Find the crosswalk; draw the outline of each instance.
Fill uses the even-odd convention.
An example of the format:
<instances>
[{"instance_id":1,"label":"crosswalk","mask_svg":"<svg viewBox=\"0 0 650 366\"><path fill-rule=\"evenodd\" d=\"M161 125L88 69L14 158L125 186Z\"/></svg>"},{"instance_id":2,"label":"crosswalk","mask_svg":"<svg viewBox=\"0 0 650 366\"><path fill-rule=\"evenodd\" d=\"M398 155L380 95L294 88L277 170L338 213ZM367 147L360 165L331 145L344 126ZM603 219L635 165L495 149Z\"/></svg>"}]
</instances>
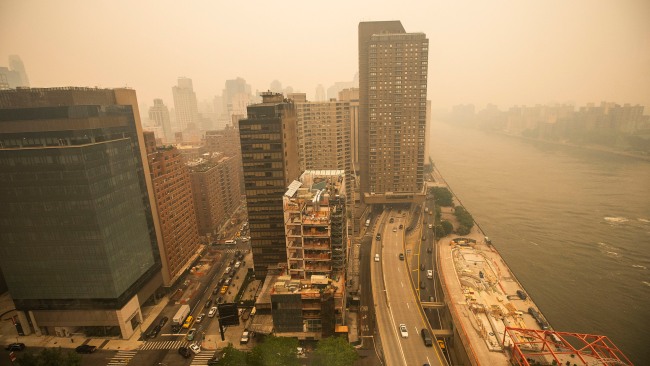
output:
<instances>
[{"instance_id":1,"label":"crosswalk","mask_svg":"<svg viewBox=\"0 0 650 366\"><path fill-rule=\"evenodd\" d=\"M237 250L242 251L238 249L229 248L231 249L229 249L221 250L225 253L236 253Z\"/></svg>"},{"instance_id":2,"label":"crosswalk","mask_svg":"<svg viewBox=\"0 0 650 366\"><path fill-rule=\"evenodd\" d=\"M123 366L129 363L132 358L134 357L137 352L137 350L133 350L135 351L118 351L108 362L107 366Z\"/></svg>"},{"instance_id":3,"label":"crosswalk","mask_svg":"<svg viewBox=\"0 0 650 366\"><path fill-rule=\"evenodd\" d=\"M215 352L216 351L207 351L203 350L203 351L194 357L192 361L191 366L204 366L208 365L208 361L214 356Z\"/></svg>"},{"instance_id":4,"label":"crosswalk","mask_svg":"<svg viewBox=\"0 0 650 366\"><path fill-rule=\"evenodd\" d=\"M190 343L184 340L177 340L171 341L148 341L140 346L139 350L148 350L171 349L177 349L181 347L187 347Z\"/></svg>"}]
</instances>

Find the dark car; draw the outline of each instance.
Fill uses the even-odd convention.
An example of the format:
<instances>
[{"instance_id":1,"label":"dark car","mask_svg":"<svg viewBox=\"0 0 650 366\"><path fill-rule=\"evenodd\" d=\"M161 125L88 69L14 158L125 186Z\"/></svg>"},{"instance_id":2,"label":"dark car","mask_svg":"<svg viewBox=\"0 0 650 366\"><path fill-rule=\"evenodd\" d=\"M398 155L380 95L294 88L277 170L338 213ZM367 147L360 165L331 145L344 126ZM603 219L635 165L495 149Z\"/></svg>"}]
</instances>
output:
<instances>
[{"instance_id":1,"label":"dark car","mask_svg":"<svg viewBox=\"0 0 650 366\"><path fill-rule=\"evenodd\" d=\"M210 307L212 303L212 299L208 299L206 302L204 307L206 308L210 308Z\"/></svg>"},{"instance_id":2,"label":"dark car","mask_svg":"<svg viewBox=\"0 0 650 366\"><path fill-rule=\"evenodd\" d=\"M431 247L427 247L427 252L430 253L432 252L432 248Z\"/></svg>"},{"instance_id":3,"label":"dark car","mask_svg":"<svg viewBox=\"0 0 650 366\"><path fill-rule=\"evenodd\" d=\"M404 260L404 254L402 253L399 254L399 259L402 260Z\"/></svg>"},{"instance_id":4,"label":"dark car","mask_svg":"<svg viewBox=\"0 0 650 366\"><path fill-rule=\"evenodd\" d=\"M168 319L169 318L165 316L160 319L159 324L160 328L161 328L167 323Z\"/></svg>"},{"instance_id":5,"label":"dark car","mask_svg":"<svg viewBox=\"0 0 650 366\"><path fill-rule=\"evenodd\" d=\"M425 266L422 262L420 265L420 270L423 271L425 270Z\"/></svg>"},{"instance_id":6,"label":"dark car","mask_svg":"<svg viewBox=\"0 0 650 366\"><path fill-rule=\"evenodd\" d=\"M87 344L77 346L75 350L77 353L88 354L95 352L97 348L96 346L92 346Z\"/></svg>"},{"instance_id":7,"label":"dark car","mask_svg":"<svg viewBox=\"0 0 650 366\"><path fill-rule=\"evenodd\" d=\"M191 350L187 347L181 347L178 349L178 353L184 357L184 358L188 358L192 356L192 354Z\"/></svg>"},{"instance_id":8,"label":"dark car","mask_svg":"<svg viewBox=\"0 0 650 366\"><path fill-rule=\"evenodd\" d=\"M150 338L154 338L157 336L161 329L161 327L160 325L156 325L155 327L151 329L147 336Z\"/></svg>"},{"instance_id":9,"label":"dark car","mask_svg":"<svg viewBox=\"0 0 650 366\"><path fill-rule=\"evenodd\" d=\"M12 351L21 351L25 348L25 344L23 343L12 343L5 347L5 350Z\"/></svg>"},{"instance_id":10,"label":"dark car","mask_svg":"<svg viewBox=\"0 0 650 366\"><path fill-rule=\"evenodd\" d=\"M219 296L216 300L217 303L219 304L223 302L223 297L221 296Z\"/></svg>"},{"instance_id":11,"label":"dark car","mask_svg":"<svg viewBox=\"0 0 650 366\"><path fill-rule=\"evenodd\" d=\"M403 229L403 224L400 224L399 227L399 229Z\"/></svg>"},{"instance_id":12,"label":"dark car","mask_svg":"<svg viewBox=\"0 0 650 366\"><path fill-rule=\"evenodd\" d=\"M389 220L389 223L394 223L394 218L391 217Z\"/></svg>"}]
</instances>

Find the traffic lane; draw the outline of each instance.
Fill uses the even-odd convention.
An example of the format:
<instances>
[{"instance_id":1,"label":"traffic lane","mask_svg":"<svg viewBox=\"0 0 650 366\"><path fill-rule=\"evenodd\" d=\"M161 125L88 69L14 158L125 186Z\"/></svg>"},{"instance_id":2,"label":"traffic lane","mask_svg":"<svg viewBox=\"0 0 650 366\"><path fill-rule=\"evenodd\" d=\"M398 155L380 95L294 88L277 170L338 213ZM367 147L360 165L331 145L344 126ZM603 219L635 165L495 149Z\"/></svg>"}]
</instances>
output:
<instances>
[{"instance_id":1,"label":"traffic lane","mask_svg":"<svg viewBox=\"0 0 650 366\"><path fill-rule=\"evenodd\" d=\"M384 275L383 258L385 254L383 251L383 243L389 238L384 238L378 242L373 236L371 247L371 259L370 269L372 292L375 307L376 321L376 326L381 338L380 343L384 360L386 365L405 365L405 361L395 331L394 322L388 306L384 284ZM374 260L376 253L380 258L379 262Z\"/></svg>"},{"instance_id":2,"label":"traffic lane","mask_svg":"<svg viewBox=\"0 0 650 366\"><path fill-rule=\"evenodd\" d=\"M418 304L413 292L409 270L405 261L400 259L400 254L403 254L403 235L395 235L390 242L384 243L384 268L390 268L391 272L384 271L388 298L391 304L390 308L395 322L393 329L400 341L400 351L404 354L406 364L411 365L430 363L428 364L442 364L435 351L431 348L425 347L420 336L420 330L425 326L425 322L419 310ZM398 328L399 324L405 324L409 334L409 338L402 338Z\"/></svg>"}]
</instances>

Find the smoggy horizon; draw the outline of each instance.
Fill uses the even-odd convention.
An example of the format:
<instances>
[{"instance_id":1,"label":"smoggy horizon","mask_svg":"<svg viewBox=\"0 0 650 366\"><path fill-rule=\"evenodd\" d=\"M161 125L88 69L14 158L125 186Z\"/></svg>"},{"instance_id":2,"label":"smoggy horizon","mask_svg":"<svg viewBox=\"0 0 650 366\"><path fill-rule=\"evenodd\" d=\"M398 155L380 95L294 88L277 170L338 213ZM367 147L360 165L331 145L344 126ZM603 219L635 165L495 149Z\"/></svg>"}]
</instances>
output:
<instances>
[{"instance_id":1,"label":"smoggy horizon","mask_svg":"<svg viewBox=\"0 0 650 366\"><path fill-rule=\"evenodd\" d=\"M136 90L140 104L153 105L153 98L162 98L168 106L173 107L172 88L180 76L191 77L199 102L221 95L225 80L243 77L254 92L268 90L271 82L277 80L314 100L316 87L320 84L326 89L336 82L351 82L358 69L358 25L360 21L400 20L407 32L425 32L430 41L428 95L434 108L448 108L457 104L475 104L479 109L491 102L502 109L517 105L568 103L578 106L602 101L650 105L650 2L639 0L600 3L586 0L521 3L502 0L488 3L422 3L415 1L391 2L326 3L295 2L248 4L218 4L200 0L187 7L171 1L133 3L122 0L107 2L84 2L69 0L46 2L29 0L0 2L0 66L8 66L8 55L20 55L33 87L81 86L110 88L129 87Z\"/></svg>"}]
</instances>

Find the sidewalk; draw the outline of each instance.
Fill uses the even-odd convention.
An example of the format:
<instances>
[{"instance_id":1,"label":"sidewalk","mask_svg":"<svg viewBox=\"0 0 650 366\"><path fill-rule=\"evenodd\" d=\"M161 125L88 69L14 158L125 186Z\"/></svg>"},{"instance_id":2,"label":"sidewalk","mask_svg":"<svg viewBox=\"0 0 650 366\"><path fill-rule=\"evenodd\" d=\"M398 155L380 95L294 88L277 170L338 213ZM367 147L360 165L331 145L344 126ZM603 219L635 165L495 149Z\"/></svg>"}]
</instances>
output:
<instances>
[{"instance_id":1,"label":"sidewalk","mask_svg":"<svg viewBox=\"0 0 650 366\"><path fill-rule=\"evenodd\" d=\"M56 347L69 348L75 348L80 345L85 344L96 346L101 349L110 350L134 350L139 348L143 342L138 340L141 335L140 328L136 330L130 339L98 338L95 337L89 338L77 336L69 337L58 337L50 335L45 335L39 336L35 334L24 336L17 335L16 329L11 321L11 317L16 312L10 312L2 316L2 321L0 324L0 343L5 345L16 342L24 343L28 347L39 347L52 348ZM141 326L142 332L148 328L168 303L169 298L166 296L161 299L159 303L153 306L143 308L143 314L144 320ZM6 293L0 297L0 313L4 313L12 308L13 303L8 293Z\"/></svg>"}]
</instances>

